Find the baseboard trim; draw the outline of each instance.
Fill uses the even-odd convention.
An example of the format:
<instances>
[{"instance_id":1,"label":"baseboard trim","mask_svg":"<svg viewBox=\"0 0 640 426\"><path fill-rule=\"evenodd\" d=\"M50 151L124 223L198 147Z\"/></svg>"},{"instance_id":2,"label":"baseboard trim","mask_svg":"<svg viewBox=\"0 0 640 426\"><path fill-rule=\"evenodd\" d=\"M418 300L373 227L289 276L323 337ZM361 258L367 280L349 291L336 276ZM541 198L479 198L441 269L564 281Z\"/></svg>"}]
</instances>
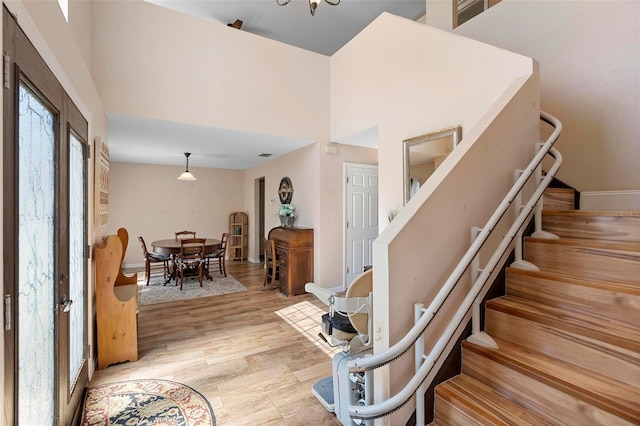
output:
<instances>
[{"instance_id":1,"label":"baseboard trim","mask_svg":"<svg viewBox=\"0 0 640 426\"><path fill-rule=\"evenodd\" d=\"M580 201L581 210L640 210L640 190L627 190L623 191L584 191L579 194L581 194Z\"/></svg>"},{"instance_id":2,"label":"baseboard trim","mask_svg":"<svg viewBox=\"0 0 640 426\"><path fill-rule=\"evenodd\" d=\"M126 263L128 264L123 263L121 268L126 270L129 269L139 269L143 271L144 271L145 264L143 263Z\"/></svg>"}]
</instances>

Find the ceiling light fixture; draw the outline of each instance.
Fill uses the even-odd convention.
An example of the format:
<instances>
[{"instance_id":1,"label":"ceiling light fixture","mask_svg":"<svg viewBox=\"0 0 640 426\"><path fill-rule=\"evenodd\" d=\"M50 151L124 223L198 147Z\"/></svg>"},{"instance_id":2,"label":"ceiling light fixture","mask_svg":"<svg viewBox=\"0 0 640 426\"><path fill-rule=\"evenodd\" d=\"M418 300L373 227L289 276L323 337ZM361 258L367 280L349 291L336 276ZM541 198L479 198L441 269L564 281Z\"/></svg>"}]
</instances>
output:
<instances>
[{"instance_id":1,"label":"ceiling light fixture","mask_svg":"<svg viewBox=\"0 0 640 426\"><path fill-rule=\"evenodd\" d=\"M186 158L186 168L184 172L177 178L178 180L189 181L193 181L197 180L195 176L188 170L189 158L190 154L192 153L184 153L184 154Z\"/></svg>"},{"instance_id":2,"label":"ceiling light fixture","mask_svg":"<svg viewBox=\"0 0 640 426\"><path fill-rule=\"evenodd\" d=\"M309 0L309 4L310 10L312 16L315 16L315 13L316 9L321 1L322 0ZM330 5L335 6L339 4L341 0L323 0ZM276 1L279 6L283 6L287 5L290 1L291 0L276 0Z\"/></svg>"}]
</instances>

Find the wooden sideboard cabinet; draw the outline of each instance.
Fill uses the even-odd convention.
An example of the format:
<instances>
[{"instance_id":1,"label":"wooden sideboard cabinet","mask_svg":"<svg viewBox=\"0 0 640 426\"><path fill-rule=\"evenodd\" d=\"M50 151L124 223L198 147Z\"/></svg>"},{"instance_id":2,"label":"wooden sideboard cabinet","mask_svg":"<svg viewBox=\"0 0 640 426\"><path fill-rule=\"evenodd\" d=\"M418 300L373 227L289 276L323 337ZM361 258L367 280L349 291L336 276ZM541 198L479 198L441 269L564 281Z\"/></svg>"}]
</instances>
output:
<instances>
[{"instance_id":1,"label":"wooden sideboard cabinet","mask_svg":"<svg viewBox=\"0 0 640 426\"><path fill-rule=\"evenodd\" d=\"M314 280L314 262L313 229L293 227L277 227L270 230L267 238L275 241L275 252L279 259L279 285L280 291L288 296L305 293L305 284Z\"/></svg>"}]
</instances>

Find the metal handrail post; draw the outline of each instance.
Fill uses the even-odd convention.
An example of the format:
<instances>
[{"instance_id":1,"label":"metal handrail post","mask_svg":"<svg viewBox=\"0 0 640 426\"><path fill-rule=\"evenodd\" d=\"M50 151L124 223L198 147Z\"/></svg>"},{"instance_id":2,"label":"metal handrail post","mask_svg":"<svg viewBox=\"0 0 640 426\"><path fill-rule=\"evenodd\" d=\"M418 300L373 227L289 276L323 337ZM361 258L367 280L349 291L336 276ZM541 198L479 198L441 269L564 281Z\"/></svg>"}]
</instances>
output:
<instances>
[{"instance_id":1,"label":"metal handrail post","mask_svg":"<svg viewBox=\"0 0 640 426\"><path fill-rule=\"evenodd\" d=\"M532 233L532 237L539 238L539 239L556 240L560 237L550 232L544 231L542 228L542 219L543 201L543 197L541 197L535 207L534 219L535 231ZM540 185L543 179L542 174L542 166L540 162L535 170L535 178L534 180L536 189ZM536 153L542 149L544 145L541 141L536 144ZM539 270L537 266L535 270Z\"/></svg>"},{"instance_id":2,"label":"metal handrail post","mask_svg":"<svg viewBox=\"0 0 640 426\"><path fill-rule=\"evenodd\" d=\"M424 395L425 393L424 382L417 388L415 395L416 401L416 426L425 426L425 412ZM421 335L416 341L414 348L415 373L418 372L424 360L424 335ZM414 320L416 324L419 321L424 311L424 306L421 302L414 305Z\"/></svg>"},{"instance_id":3,"label":"metal handrail post","mask_svg":"<svg viewBox=\"0 0 640 426\"><path fill-rule=\"evenodd\" d=\"M514 245L514 255L515 259L510 266L518 269L534 271L539 271L539 268L534 264L523 259L523 237L524 229L520 229L517 234ZM514 202L515 206L515 210L516 217L518 216L524 207L522 204L522 192L519 192ZM516 182L525 170L516 170L514 173L514 178ZM539 185L539 183L536 176L535 188ZM540 150L537 148L536 152ZM536 169L536 175L537 173L537 167Z\"/></svg>"},{"instance_id":4,"label":"metal handrail post","mask_svg":"<svg viewBox=\"0 0 640 426\"><path fill-rule=\"evenodd\" d=\"M498 348L497 343L486 333L481 328L481 304L482 300L480 294L474 301L472 307L472 334L467 339L468 341L484 347L493 348ZM483 270L480 267L480 258L479 252L474 258L470 266L471 282L475 283ZM471 244L475 241L482 230L482 228L476 227L471 227Z\"/></svg>"}]
</instances>

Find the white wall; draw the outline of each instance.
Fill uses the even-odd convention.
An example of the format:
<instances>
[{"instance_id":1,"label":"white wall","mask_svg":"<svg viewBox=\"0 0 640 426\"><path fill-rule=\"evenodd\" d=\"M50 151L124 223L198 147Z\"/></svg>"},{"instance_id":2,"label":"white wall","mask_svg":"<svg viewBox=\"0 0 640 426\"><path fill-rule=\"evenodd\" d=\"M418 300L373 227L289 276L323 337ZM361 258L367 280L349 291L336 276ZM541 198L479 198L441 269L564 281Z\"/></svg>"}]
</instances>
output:
<instances>
[{"instance_id":1,"label":"white wall","mask_svg":"<svg viewBox=\"0 0 640 426\"><path fill-rule=\"evenodd\" d=\"M129 234L129 243L124 261L125 266L139 266L143 264L142 250L137 238L141 235L145 240L148 250L152 250L151 243L155 240L173 238L176 231L193 230L200 236L220 239L223 232L228 232L228 215L234 211L244 211L243 171L219 169L191 168L191 172L197 177L196 181L180 181L176 179L184 169L180 167L125 163L110 163L109 208L108 234L115 234L120 227L126 228Z\"/></svg>"},{"instance_id":2,"label":"white wall","mask_svg":"<svg viewBox=\"0 0 640 426\"><path fill-rule=\"evenodd\" d=\"M91 37L91 18L92 2L84 1L75 1L71 0L68 5L69 9L69 18L68 22L75 41L88 69L91 69L92 60Z\"/></svg>"},{"instance_id":3,"label":"white wall","mask_svg":"<svg viewBox=\"0 0 640 426\"><path fill-rule=\"evenodd\" d=\"M335 140L377 126L379 130L379 150L380 182L379 217L386 217L385 210L403 204L402 140L458 124L462 125L462 137L478 122L486 110L511 83L514 77L529 74L531 69L530 59L389 14L383 14L331 58L331 139Z\"/></svg>"},{"instance_id":4,"label":"white wall","mask_svg":"<svg viewBox=\"0 0 640 426\"><path fill-rule=\"evenodd\" d=\"M268 234L269 230L280 225L278 210L281 205L277 191L282 177L287 176L291 179L294 191L292 201L296 208L296 217L294 227L314 228L314 260L315 278L317 282L319 274L318 262L321 250L317 241L319 233L318 227L320 214L318 203L319 180L320 174L318 160L318 144L314 143L268 162L244 171L244 203L249 215L249 257L255 260L259 258L259 242L256 238L265 238ZM259 237L255 231L259 229L258 207L255 198L255 180L265 177L265 234Z\"/></svg>"},{"instance_id":5,"label":"white wall","mask_svg":"<svg viewBox=\"0 0 640 426\"><path fill-rule=\"evenodd\" d=\"M564 131L556 145L565 159L557 177L581 191L614 191L640 189L640 169L637 165L640 158L640 144L637 139L640 132L640 26L640 1L520 1L504 0L487 11L457 28L456 33L535 58L540 64L542 109L558 117L563 123Z\"/></svg>"},{"instance_id":6,"label":"white wall","mask_svg":"<svg viewBox=\"0 0 640 426\"><path fill-rule=\"evenodd\" d=\"M139 0L126 1L101 1L93 3L93 75L104 102L106 111L171 121L279 135L293 136L311 140L325 140L328 120L329 81L328 76L329 58L324 56L231 28L219 23L190 16Z\"/></svg>"}]
</instances>

